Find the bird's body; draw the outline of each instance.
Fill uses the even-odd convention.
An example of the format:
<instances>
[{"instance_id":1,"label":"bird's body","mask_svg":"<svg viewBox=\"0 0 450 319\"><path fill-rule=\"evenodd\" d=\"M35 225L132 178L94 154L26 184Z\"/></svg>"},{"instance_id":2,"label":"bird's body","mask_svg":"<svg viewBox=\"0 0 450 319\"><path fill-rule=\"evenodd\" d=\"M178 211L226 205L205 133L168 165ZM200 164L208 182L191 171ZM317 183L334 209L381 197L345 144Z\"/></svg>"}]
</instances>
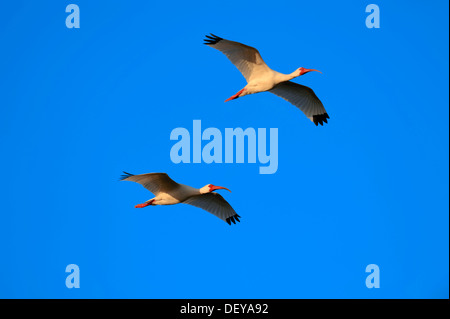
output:
<instances>
[{"instance_id":1,"label":"bird's body","mask_svg":"<svg viewBox=\"0 0 450 319\"><path fill-rule=\"evenodd\" d=\"M311 71L319 71L312 69L299 68L290 74L285 74L272 70L263 60L259 52L254 48L241 43L227 40L211 34L211 36L206 36L205 44L214 48L224 53L239 70L245 78L247 82L246 86L234 95L229 98L225 102L247 95L263 92L270 92L286 100L299 108L316 125L326 123L329 117L322 103L310 88L290 81L295 78Z\"/></svg>"},{"instance_id":2,"label":"bird's body","mask_svg":"<svg viewBox=\"0 0 450 319\"><path fill-rule=\"evenodd\" d=\"M190 186L177 183L170 178L166 173L154 173L135 175L124 172L122 176L121 180L137 182L153 193L155 197L141 204L134 206L137 208L141 208L149 206L162 205L173 205L181 203L189 204L203 209L209 212L230 224L239 221L239 216L225 199L219 194L212 192L219 189L228 189L224 187L216 186L209 184L199 189Z\"/></svg>"},{"instance_id":3,"label":"bird's body","mask_svg":"<svg viewBox=\"0 0 450 319\"><path fill-rule=\"evenodd\" d=\"M180 185L169 192L160 192L151 200L153 205L172 205L182 203L192 196L201 195L200 190L187 185L179 184Z\"/></svg>"},{"instance_id":4,"label":"bird's body","mask_svg":"<svg viewBox=\"0 0 450 319\"><path fill-rule=\"evenodd\" d=\"M268 91L272 89L277 85L283 82L288 81L296 77L295 73L299 72L295 72L291 74L283 74L273 70L269 69L269 70L259 77L252 77L244 88L243 95L242 93L239 97L247 95L252 94Z\"/></svg>"}]
</instances>

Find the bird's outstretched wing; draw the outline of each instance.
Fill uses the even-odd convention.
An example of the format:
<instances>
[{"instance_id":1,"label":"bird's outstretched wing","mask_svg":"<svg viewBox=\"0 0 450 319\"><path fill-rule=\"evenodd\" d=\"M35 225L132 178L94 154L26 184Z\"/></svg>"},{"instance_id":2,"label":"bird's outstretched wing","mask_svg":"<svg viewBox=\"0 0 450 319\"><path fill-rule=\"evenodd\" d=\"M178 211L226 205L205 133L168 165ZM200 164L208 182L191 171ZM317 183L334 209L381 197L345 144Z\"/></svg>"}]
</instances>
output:
<instances>
[{"instance_id":1,"label":"bird's outstretched wing","mask_svg":"<svg viewBox=\"0 0 450 319\"><path fill-rule=\"evenodd\" d=\"M231 206L220 194L216 193L206 193L208 194L197 195L190 197L182 203L191 205L196 207L201 208L225 221L231 226L231 222L236 223L236 221L240 222L239 217L240 217Z\"/></svg>"},{"instance_id":2,"label":"bird's outstretched wing","mask_svg":"<svg viewBox=\"0 0 450 319\"><path fill-rule=\"evenodd\" d=\"M167 192L179 186L179 184L174 181L165 173L151 173L138 175L134 175L126 172L122 172L125 174L121 176L121 180L128 181L132 181L138 183L142 185L151 192L155 195L161 192Z\"/></svg>"},{"instance_id":3,"label":"bird's outstretched wing","mask_svg":"<svg viewBox=\"0 0 450 319\"><path fill-rule=\"evenodd\" d=\"M290 81L286 81L279 84L269 91L270 92L284 99L299 108L316 126L319 124L328 123L329 116L326 111L322 103L311 88Z\"/></svg>"},{"instance_id":4,"label":"bird's outstretched wing","mask_svg":"<svg viewBox=\"0 0 450 319\"><path fill-rule=\"evenodd\" d=\"M259 52L254 48L241 43L227 40L211 34L211 36L206 35L205 44L220 51L227 56L230 61L236 66L248 82L249 82L252 77L256 77L271 70L263 60Z\"/></svg>"}]
</instances>

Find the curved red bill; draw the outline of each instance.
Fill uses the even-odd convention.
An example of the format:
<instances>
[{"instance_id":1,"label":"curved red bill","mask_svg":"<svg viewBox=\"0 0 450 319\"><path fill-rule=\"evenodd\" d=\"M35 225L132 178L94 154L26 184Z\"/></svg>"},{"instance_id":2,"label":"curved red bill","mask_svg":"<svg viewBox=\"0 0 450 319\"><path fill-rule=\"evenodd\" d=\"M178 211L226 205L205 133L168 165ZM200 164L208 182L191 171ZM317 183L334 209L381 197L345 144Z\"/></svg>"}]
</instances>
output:
<instances>
[{"instance_id":1,"label":"curved red bill","mask_svg":"<svg viewBox=\"0 0 450 319\"><path fill-rule=\"evenodd\" d=\"M314 69L305 69L305 72L303 73L305 73L313 71L318 72L322 74L322 72L318 70Z\"/></svg>"},{"instance_id":2,"label":"curved red bill","mask_svg":"<svg viewBox=\"0 0 450 319\"><path fill-rule=\"evenodd\" d=\"M232 191L228 189L229 188L219 186L211 185L210 188L210 192L221 189L224 189L230 192Z\"/></svg>"}]
</instances>

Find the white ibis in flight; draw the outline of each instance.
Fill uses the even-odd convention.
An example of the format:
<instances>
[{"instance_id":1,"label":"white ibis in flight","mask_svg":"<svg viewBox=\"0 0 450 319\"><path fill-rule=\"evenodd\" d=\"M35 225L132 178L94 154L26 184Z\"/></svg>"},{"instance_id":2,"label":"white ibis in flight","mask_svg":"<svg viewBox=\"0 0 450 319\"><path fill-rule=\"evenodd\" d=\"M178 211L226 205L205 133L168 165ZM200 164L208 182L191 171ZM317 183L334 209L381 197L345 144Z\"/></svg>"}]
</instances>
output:
<instances>
[{"instance_id":1,"label":"white ibis in flight","mask_svg":"<svg viewBox=\"0 0 450 319\"><path fill-rule=\"evenodd\" d=\"M165 173L152 173L137 175L133 175L124 171L121 180L128 181L132 181L140 184L155 195L155 197L141 204L136 205L135 208L140 208L157 205L172 205L180 203L189 204L193 206L201 208L225 221L229 224L239 222L239 216L227 201L219 194L213 192L221 189L230 190L224 187L209 184L199 189L195 188L175 182Z\"/></svg>"},{"instance_id":2,"label":"white ibis in flight","mask_svg":"<svg viewBox=\"0 0 450 319\"><path fill-rule=\"evenodd\" d=\"M283 74L275 71L268 67L256 49L238 42L230 41L211 34L211 36L206 35L205 44L220 51L225 54L228 58L238 69L247 81L247 85L234 95L229 98L225 102L247 95L267 91L272 93L284 99L300 109L315 125L326 123L329 117L322 103L311 88L289 81L295 78L312 71L321 72L317 70L300 67L290 74Z\"/></svg>"}]
</instances>

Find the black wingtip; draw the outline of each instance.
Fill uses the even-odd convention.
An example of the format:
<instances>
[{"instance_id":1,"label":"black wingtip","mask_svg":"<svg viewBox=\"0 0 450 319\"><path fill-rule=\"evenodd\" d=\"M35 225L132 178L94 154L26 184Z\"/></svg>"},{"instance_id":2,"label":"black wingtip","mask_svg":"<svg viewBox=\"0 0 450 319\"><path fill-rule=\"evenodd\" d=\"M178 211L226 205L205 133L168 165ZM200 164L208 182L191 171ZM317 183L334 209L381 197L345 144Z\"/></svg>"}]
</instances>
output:
<instances>
[{"instance_id":1,"label":"black wingtip","mask_svg":"<svg viewBox=\"0 0 450 319\"><path fill-rule=\"evenodd\" d=\"M239 222L240 222L239 217L242 217L237 214L236 214L232 216L231 216L226 219L226 221L230 226L232 221L234 225L235 223L236 225L236 221Z\"/></svg>"},{"instance_id":2,"label":"black wingtip","mask_svg":"<svg viewBox=\"0 0 450 319\"><path fill-rule=\"evenodd\" d=\"M204 39L205 43L203 44L208 45L214 45L218 43L220 41L224 39L222 38L217 36L211 33L209 34L212 36L207 35L205 36L206 38Z\"/></svg>"},{"instance_id":3,"label":"black wingtip","mask_svg":"<svg viewBox=\"0 0 450 319\"><path fill-rule=\"evenodd\" d=\"M327 123L329 122L326 120L330 118L328 114L326 113L323 114L315 115L313 117L313 121L316 126L318 126L319 123L322 127L324 122Z\"/></svg>"},{"instance_id":4,"label":"black wingtip","mask_svg":"<svg viewBox=\"0 0 450 319\"><path fill-rule=\"evenodd\" d=\"M132 174L128 173L124 171L122 172L125 174L121 175L120 179L121 181L131 176L135 176Z\"/></svg>"}]
</instances>

